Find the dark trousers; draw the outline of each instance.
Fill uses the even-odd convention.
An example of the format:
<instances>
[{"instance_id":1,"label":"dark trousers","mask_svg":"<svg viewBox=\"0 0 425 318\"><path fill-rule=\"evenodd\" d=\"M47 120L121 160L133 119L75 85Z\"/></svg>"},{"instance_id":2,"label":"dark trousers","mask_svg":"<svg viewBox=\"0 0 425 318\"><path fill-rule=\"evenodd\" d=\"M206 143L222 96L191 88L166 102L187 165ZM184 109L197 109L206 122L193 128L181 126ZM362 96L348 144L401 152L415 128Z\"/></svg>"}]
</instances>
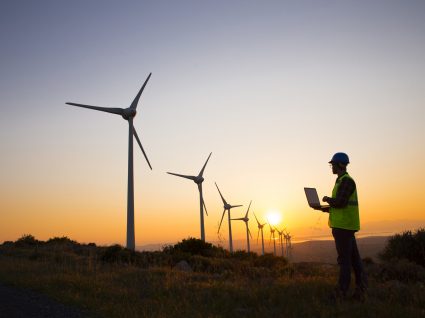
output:
<instances>
[{"instance_id":1,"label":"dark trousers","mask_svg":"<svg viewBox=\"0 0 425 318\"><path fill-rule=\"evenodd\" d=\"M367 285L366 275L364 271L360 255L358 250L354 233L356 231L336 228L332 228L332 234L334 238L338 256L337 260L340 268L339 279L338 283L340 291L344 294L346 294L349 288L351 279L351 266L354 270L356 287L365 292Z\"/></svg>"}]
</instances>

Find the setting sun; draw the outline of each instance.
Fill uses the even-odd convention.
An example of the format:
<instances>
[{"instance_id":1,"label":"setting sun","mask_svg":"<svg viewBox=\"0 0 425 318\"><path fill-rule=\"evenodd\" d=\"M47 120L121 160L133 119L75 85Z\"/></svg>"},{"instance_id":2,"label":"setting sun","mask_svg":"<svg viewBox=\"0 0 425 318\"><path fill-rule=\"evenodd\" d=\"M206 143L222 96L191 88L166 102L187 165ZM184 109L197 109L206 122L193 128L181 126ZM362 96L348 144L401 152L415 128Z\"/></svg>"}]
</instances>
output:
<instances>
[{"instance_id":1,"label":"setting sun","mask_svg":"<svg viewBox=\"0 0 425 318\"><path fill-rule=\"evenodd\" d=\"M278 225L281 221L282 219L282 215L280 211L276 210L269 210L266 215L266 217L269 223L274 226Z\"/></svg>"}]
</instances>

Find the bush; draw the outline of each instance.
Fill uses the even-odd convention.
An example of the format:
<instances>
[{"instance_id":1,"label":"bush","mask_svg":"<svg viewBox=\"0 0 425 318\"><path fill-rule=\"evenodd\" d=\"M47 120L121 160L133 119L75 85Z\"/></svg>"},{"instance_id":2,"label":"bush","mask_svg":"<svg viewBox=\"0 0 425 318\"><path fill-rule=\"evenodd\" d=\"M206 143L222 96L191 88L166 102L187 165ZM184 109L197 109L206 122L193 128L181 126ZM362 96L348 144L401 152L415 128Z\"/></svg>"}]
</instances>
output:
<instances>
[{"instance_id":1,"label":"bush","mask_svg":"<svg viewBox=\"0 0 425 318\"><path fill-rule=\"evenodd\" d=\"M257 254L252 252L248 253L247 251L243 250L238 250L234 252L231 256L234 259L244 260L248 260L255 259L257 256Z\"/></svg>"},{"instance_id":2,"label":"bush","mask_svg":"<svg viewBox=\"0 0 425 318\"><path fill-rule=\"evenodd\" d=\"M425 267L425 229L422 228L413 233L410 231L403 232L402 234L397 234L393 236L389 239L388 243L380 257L383 261L388 261L396 259L406 259L412 262L420 265Z\"/></svg>"},{"instance_id":3,"label":"bush","mask_svg":"<svg viewBox=\"0 0 425 318\"><path fill-rule=\"evenodd\" d=\"M104 248L101 256L101 260L108 263L130 263L134 262L135 258L135 252L125 248L117 244Z\"/></svg>"},{"instance_id":4,"label":"bush","mask_svg":"<svg viewBox=\"0 0 425 318\"><path fill-rule=\"evenodd\" d=\"M22 236L15 242L15 245L19 247L26 246L35 246L39 244L41 242L34 238L34 236L29 234L26 234Z\"/></svg>"},{"instance_id":5,"label":"bush","mask_svg":"<svg viewBox=\"0 0 425 318\"><path fill-rule=\"evenodd\" d=\"M265 255L258 256L258 257L254 259L254 266L259 267L265 267L271 269L281 269L287 266L288 262L286 258L278 257L277 257L270 253L266 253Z\"/></svg>"},{"instance_id":6,"label":"bush","mask_svg":"<svg viewBox=\"0 0 425 318\"><path fill-rule=\"evenodd\" d=\"M65 236L61 237L54 237L49 239L46 243L47 244L65 244L74 245L78 245L78 243Z\"/></svg>"},{"instance_id":7,"label":"bush","mask_svg":"<svg viewBox=\"0 0 425 318\"><path fill-rule=\"evenodd\" d=\"M164 247L163 252L170 254L175 254L183 256L188 255L199 255L207 257L222 257L226 255L226 251L223 248L214 246L211 243L205 242L199 239L191 238L187 238L189 239L184 239L180 242L174 245L175 246L170 246Z\"/></svg>"},{"instance_id":8,"label":"bush","mask_svg":"<svg viewBox=\"0 0 425 318\"><path fill-rule=\"evenodd\" d=\"M387 262L380 264L379 269L376 274L376 278L381 281L387 281L396 280L402 282L408 283L417 282L425 282L425 269L421 266L417 264L404 259L396 260L398 259L394 259L389 262Z\"/></svg>"}]
</instances>

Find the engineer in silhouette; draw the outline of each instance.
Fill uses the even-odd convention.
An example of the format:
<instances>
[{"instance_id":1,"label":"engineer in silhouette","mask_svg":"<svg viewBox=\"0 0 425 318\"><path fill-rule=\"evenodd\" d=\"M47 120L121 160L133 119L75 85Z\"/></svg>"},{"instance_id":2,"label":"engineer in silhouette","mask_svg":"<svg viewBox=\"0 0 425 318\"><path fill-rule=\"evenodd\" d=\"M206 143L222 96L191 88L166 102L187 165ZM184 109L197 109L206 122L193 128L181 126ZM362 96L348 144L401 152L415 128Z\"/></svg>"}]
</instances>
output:
<instances>
[{"instance_id":1,"label":"engineer in silhouette","mask_svg":"<svg viewBox=\"0 0 425 318\"><path fill-rule=\"evenodd\" d=\"M355 234L360 228L359 211L356 183L347 172L347 166L349 163L349 156L345 153L339 152L334 154L330 162L332 169L332 173L338 175L333 189L331 197L326 196L321 200L328 203L329 207L321 209L325 212L329 212L329 218L328 223L332 231L338 256L338 263L340 268L339 279L335 292L336 298L345 298L349 289L351 277L351 267L354 268L356 288L352 297L364 301L367 284L366 276L357 246Z\"/></svg>"}]
</instances>

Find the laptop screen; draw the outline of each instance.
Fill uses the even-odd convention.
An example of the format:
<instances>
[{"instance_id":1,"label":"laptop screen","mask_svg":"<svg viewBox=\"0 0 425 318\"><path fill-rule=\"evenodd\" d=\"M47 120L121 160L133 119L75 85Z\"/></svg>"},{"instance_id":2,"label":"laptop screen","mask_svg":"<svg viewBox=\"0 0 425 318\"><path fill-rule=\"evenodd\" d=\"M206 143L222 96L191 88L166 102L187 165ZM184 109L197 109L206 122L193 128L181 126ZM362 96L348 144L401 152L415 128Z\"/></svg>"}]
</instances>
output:
<instances>
[{"instance_id":1,"label":"laptop screen","mask_svg":"<svg viewBox=\"0 0 425 318\"><path fill-rule=\"evenodd\" d=\"M307 199L308 202L311 207L316 207L321 206L319 198L317 192L315 188L310 188L306 187L304 188Z\"/></svg>"}]
</instances>

